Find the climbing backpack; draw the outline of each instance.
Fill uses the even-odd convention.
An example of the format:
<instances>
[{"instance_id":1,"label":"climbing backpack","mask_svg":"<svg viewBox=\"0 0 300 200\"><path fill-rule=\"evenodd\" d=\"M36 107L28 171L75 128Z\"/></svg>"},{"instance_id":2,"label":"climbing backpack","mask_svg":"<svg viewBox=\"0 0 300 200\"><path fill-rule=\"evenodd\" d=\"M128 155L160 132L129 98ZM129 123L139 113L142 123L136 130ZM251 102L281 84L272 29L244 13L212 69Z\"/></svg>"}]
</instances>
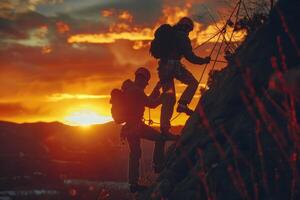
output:
<instances>
[{"instance_id":1,"label":"climbing backpack","mask_svg":"<svg viewBox=\"0 0 300 200\"><path fill-rule=\"evenodd\" d=\"M119 124L121 124L128 121L131 116L130 114L135 106L136 106L133 100L133 95L129 92L128 91L129 88L132 88L134 83L129 79L126 79L122 84L121 89L113 89L111 92L110 104L112 105L111 107L111 111L112 117L115 122Z\"/></svg>"},{"instance_id":2,"label":"climbing backpack","mask_svg":"<svg viewBox=\"0 0 300 200\"><path fill-rule=\"evenodd\" d=\"M121 124L127 121L128 111L127 113L126 104L126 96L124 92L120 89L113 89L111 92L110 104L112 105L111 107L111 111L112 117L115 122L119 124Z\"/></svg>"},{"instance_id":3,"label":"climbing backpack","mask_svg":"<svg viewBox=\"0 0 300 200\"><path fill-rule=\"evenodd\" d=\"M151 42L150 49L150 53L154 58L159 59L168 57L175 48L175 32L173 27L169 24L163 24L156 30L154 34L154 38Z\"/></svg>"}]
</instances>

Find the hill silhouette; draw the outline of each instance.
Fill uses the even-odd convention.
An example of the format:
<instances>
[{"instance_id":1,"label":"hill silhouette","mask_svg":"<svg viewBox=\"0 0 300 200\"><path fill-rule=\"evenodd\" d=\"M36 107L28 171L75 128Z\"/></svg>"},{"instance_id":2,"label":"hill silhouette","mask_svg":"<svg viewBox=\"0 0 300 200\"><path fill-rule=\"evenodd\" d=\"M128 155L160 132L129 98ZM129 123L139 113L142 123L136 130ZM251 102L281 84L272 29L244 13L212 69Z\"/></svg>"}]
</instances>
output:
<instances>
[{"instance_id":1,"label":"hill silhouette","mask_svg":"<svg viewBox=\"0 0 300 200\"><path fill-rule=\"evenodd\" d=\"M121 168L121 164L127 161L127 151L125 145L121 145L119 137L119 126L113 123L101 125L97 125L87 128L67 126L58 122L48 123L38 122L40 123L29 123L19 124L7 122L0 122L0 151L1 167L0 174L2 183L11 189L14 185L18 185L16 181L11 181L16 177L23 179L26 177L30 177L28 181L40 181L49 182L49 179L57 181L69 178L100 180L103 181L122 181L126 180L126 169Z\"/></svg>"},{"instance_id":2,"label":"hill silhouette","mask_svg":"<svg viewBox=\"0 0 300 200\"><path fill-rule=\"evenodd\" d=\"M119 134L121 126L113 122L85 127L70 126L57 122L47 123L43 122L18 124L16 123L0 121L0 158L1 162L0 171L0 189L11 189L22 186L35 185L33 186L54 185L59 186L65 179L75 179L101 181L127 182L128 146L121 142ZM144 171L151 171L153 144L150 142L143 142L143 163ZM181 127L174 127L175 131L179 132Z\"/></svg>"},{"instance_id":3,"label":"hill silhouette","mask_svg":"<svg viewBox=\"0 0 300 200\"><path fill-rule=\"evenodd\" d=\"M266 23L257 30L249 34L246 39L236 51L233 58L227 67L218 72L210 84L210 88L201 98L194 113L188 120L182 131L182 137L178 142L169 148L165 170L160 175L156 181L149 189L139 195L139 199L149 199L153 200L166 199L174 200L219 199L300 199L300 184L299 179L300 165L299 161L300 117L300 72L300 27L298 23L300 16L300 2L295 0L278 1Z\"/></svg>"}]
</instances>

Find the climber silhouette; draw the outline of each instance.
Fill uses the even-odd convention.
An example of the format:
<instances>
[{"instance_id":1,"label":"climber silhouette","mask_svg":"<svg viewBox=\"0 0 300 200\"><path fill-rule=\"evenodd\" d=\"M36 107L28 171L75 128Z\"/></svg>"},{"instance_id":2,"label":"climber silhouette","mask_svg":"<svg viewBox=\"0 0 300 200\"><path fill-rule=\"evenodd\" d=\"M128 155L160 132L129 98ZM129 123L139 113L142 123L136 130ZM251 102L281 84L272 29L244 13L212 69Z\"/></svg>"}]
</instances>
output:
<instances>
[{"instance_id":1,"label":"climber silhouette","mask_svg":"<svg viewBox=\"0 0 300 200\"><path fill-rule=\"evenodd\" d=\"M162 133L168 133L171 126L170 121L176 101L176 96L174 82L174 78L187 85L187 87L180 98L178 102L177 112L182 112L191 115L193 111L187 107L192 99L198 86L198 82L190 72L185 67L180 61L182 57L186 58L190 62L196 64L205 64L210 62L211 58L209 57L202 58L194 54L192 49L191 42L189 38L189 33L194 29L194 23L189 17L183 17L173 26L166 24L160 26L155 33L155 38L151 43L150 52L155 58L159 59L158 75L162 86L163 94L160 121Z\"/></svg>"},{"instance_id":2,"label":"climber silhouette","mask_svg":"<svg viewBox=\"0 0 300 200\"><path fill-rule=\"evenodd\" d=\"M123 116L125 123L121 131L121 138L126 139L128 142L130 151L129 156L129 177L130 191L134 192L143 190L147 188L142 185L138 184L139 174L139 169L141 154L141 138L156 141L153 156L153 162L154 166L163 166L164 158L164 142L167 140L176 140L178 136L167 134L163 135L153 128L147 125L142 121L145 108L146 107L154 108L161 104L160 83L157 84L150 96L147 96L144 91L150 78L150 74L149 70L143 67L136 69L134 82L128 79L123 82L120 92L124 94L121 100L122 105L120 106L125 111ZM118 118L119 120L123 117L117 117L115 116L121 113L113 113L118 111L115 104L111 101L114 110L112 113L114 118ZM117 94L116 89L111 92ZM122 112L120 108L118 112ZM112 99L110 100L117 101Z\"/></svg>"}]
</instances>

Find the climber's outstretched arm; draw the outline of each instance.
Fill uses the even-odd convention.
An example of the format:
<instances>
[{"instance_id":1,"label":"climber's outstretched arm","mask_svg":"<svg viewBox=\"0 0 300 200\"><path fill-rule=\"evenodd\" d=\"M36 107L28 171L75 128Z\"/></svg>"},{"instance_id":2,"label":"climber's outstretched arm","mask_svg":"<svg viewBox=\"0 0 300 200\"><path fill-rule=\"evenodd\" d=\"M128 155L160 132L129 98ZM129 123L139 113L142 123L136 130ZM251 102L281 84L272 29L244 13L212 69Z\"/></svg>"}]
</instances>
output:
<instances>
[{"instance_id":1,"label":"climber's outstretched arm","mask_svg":"<svg viewBox=\"0 0 300 200\"><path fill-rule=\"evenodd\" d=\"M146 104L147 107L151 108L155 108L161 104L162 103L160 91L161 85L159 81L154 88L152 92L147 99Z\"/></svg>"},{"instance_id":2,"label":"climber's outstretched arm","mask_svg":"<svg viewBox=\"0 0 300 200\"><path fill-rule=\"evenodd\" d=\"M193 51L190 39L189 39L188 35L184 34L179 34L180 39L179 42L179 47L182 52L184 57L190 62L194 64L205 64L210 62L210 57L207 57L203 58L196 55L195 54Z\"/></svg>"}]
</instances>

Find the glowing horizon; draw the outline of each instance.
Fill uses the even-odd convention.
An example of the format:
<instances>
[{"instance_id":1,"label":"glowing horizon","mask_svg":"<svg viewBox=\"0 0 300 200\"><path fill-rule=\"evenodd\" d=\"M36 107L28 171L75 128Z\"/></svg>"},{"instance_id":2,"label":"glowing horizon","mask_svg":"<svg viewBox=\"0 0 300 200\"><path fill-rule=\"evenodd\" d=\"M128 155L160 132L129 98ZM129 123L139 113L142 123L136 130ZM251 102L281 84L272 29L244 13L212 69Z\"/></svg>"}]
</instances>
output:
<instances>
[{"instance_id":1,"label":"glowing horizon","mask_svg":"<svg viewBox=\"0 0 300 200\"><path fill-rule=\"evenodd\" d=\"M63 123L64 123L71 126L88 126L98 124L103 124L114 120L112 118L111 116L102 116L97 113L97 112L90 110L79 110L81 111L76 111L71 113L70 115L65 117L63 121Z\"/></svg>"}]
</instances>

